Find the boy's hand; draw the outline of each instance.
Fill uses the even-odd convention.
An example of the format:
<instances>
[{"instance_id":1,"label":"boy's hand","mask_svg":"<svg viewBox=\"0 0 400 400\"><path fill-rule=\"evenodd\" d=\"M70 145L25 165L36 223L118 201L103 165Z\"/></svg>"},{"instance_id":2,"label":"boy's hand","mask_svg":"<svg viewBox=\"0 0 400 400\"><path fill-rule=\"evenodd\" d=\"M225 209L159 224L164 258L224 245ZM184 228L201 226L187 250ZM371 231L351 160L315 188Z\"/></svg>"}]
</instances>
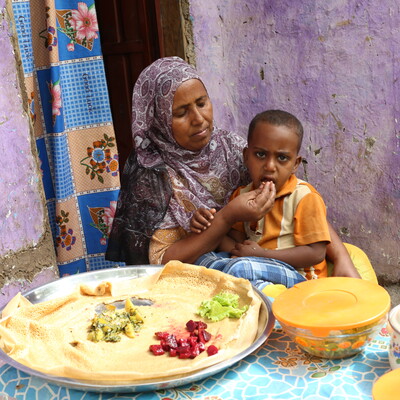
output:
<instances>
[{"instance_id":1,"label":"boy's hand","mask_svg":"<svg viewBox=\"0 0 400 400\"><path fill-rule=\"evenodd\" d=\"M246 240L242 243L237 243L235 244L235 248L231 250L231 252L232 256L237 257L252 257L263 256L265 252L265 250L260 246L256 242L248 240Z\"/></svg>"},{"instance_id":2,"label":"boy's hand","mask_svg":"<svg viewBox=\"0 0 400 400\"><path fill-rule=\"evenodd\" d=\"M211 224L212 219L214 218L214 214L216 213L216 209L212 208L213 209L198 208L194 213L191 219L190 226L190 228L191 232L196 233L200 233L208 228Z\"/></svg>"}]
</instances>

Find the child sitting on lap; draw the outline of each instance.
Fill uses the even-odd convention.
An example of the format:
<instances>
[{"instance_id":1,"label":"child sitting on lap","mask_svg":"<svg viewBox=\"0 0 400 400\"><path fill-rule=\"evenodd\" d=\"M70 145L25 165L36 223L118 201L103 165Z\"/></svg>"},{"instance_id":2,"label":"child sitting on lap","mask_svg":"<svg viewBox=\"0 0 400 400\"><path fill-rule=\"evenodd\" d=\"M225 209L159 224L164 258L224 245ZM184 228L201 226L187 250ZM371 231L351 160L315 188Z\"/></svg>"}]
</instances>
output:
<instances>
[{"instance_id":1,"label":"child sitting on lap","mask_svg":"<svg viewBox=\"0 0 400 400\"><path fill-rule=\"evenodd\" d=\"M200 257L195 264L217 269L230 274L248 279L256 286L261 289L270 283L282 284L288 287L307 279L314 279L327 276L327 265L325 260L326 246L330 241L329 230L326 217L326 207L320 194L308 183L297 178L295 174L301 162L299 154L303 135L303 127L299 120L290 113L279 110L268 110L255 116L249 126L247 147L243 150L244 160L253 182L244 187L240 187L231 195L231 200L240 194L266 184L275 185L276 195L274 206L261 220L254 222L242 222L234 224L228 235L222 238L218 248L221 253L208 253ZM208 210L201 208L194 213L191 222L191 231L198 233L207 228L212 222L215 209Z\"/></svg>"}]
</instances>

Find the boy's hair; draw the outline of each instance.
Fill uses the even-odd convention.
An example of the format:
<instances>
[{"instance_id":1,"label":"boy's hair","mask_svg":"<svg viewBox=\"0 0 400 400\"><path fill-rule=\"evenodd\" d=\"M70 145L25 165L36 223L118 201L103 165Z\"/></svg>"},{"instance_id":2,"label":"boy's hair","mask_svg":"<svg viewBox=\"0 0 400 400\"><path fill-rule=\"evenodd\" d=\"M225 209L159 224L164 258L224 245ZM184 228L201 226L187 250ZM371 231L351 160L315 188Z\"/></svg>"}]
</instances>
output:
<instances>
[{"instance_id":1,"label":"boy's hair","mask_svg":"<svg viewBox=\"0 0 400 400\"><path fill-rule=\"evenodd\" d=\"M265 122L275 126L280 126L284 125L293 130L299 137L298 150L301 148L302 141L304 132L303 127L300 121L293 115L285 111L279 110L268 110L258 114L254 117L250 123L248 130L248 135L247 139L249 144L252 134L258 122Z\"/></svg>"}]
</instances>

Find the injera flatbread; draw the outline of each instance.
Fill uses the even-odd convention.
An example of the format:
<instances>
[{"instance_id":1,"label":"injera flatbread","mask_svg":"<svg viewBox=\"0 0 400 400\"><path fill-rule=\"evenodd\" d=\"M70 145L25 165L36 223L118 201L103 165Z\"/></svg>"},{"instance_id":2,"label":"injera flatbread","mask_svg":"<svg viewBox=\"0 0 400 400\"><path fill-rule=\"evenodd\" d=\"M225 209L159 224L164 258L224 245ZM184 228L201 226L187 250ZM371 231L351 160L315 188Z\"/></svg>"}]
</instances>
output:
<instances>
[{"instance_id":1,"label":"injera flatbread","mask_svg":"<svg viewBox=\"0 0 400 400\"><path fill-rule=\"evenodd\" d=\"M254 291L249 281L231 276L221 272L172 260L156 274L142 278L103 282L96 287L80 286L70 295L34 304L19 294L12 299L3 311L0 323L0 346L11 358L28 367L47 374L89 382L117 384L126 382L181 377L228 359L248 348L254 341L259 333L259 326L265 326L267 315L261 312L261 299ZM96 306L118 300L125 300L128 296L153 300L153 305L136 307L145 320L143 326L133 339L123 335L120 342L93 342L87 339L88 329L95 314ZM190 320L204 320L208 324L207 331L213 336L206 346L214 345L220 350L216 355L208 356L206 350L194 359L181 359L167 355L155 356L149 351L149 344L160 344L154 332L166 331L180 337L188 337L189 333L186 329L186 322ZM227 318L217 322L202 319L197 313L201 302L210 299L220 292L235 293L239 295L239 306L249 305L248 311L239 319Z\"/></svg>"}]
</instances>

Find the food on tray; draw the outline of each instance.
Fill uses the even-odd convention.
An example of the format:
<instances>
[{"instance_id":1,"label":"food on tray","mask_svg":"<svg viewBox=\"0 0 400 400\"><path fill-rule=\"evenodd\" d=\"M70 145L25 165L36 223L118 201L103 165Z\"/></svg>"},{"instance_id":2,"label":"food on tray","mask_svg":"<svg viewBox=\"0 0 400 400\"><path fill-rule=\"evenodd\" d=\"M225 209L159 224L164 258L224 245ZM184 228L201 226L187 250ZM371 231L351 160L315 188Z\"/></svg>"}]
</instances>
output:
<instances>
[{"instance_id":1,"label":"food on tray","mask_svg":"<svg viewBox=\"0 0 400 400\"><path fill-rule=\"evenodd\" d=\"M331 330L328 335L321 337L313 336L310 330L301 329L286 325L281 323L282 327L288 335L298 344L300 348L308 352L313 355L324 358L346 358L360 352L367 344L371 342L374 337L380 330L386 320L386 316L374 323L361 328L348 329L344 330Z\"/></svg>"},{"instance_id":2,"label":"food on tray","mask_svg":"<svg viewBox=\"0 0 400 400\"><path fill-rule=\"evenodd\" d=\"M162 355L168 352L170 357L174 357L176 356L181 359L195 358L206 349L209 356L216 354L219 350L213 345L206 347L206 343L210 341L212 335L206 331L207 324L201 321L195 321L191 320L186 323L186 328L190 334L188 338L182 337L177 337L173 334L166 332L156 332L155 335L159 340L161 344L151 344L149 350L156 356Z\"/></svg>"},{"instance_id":3,"label":"food on tray","mask_svg":"<svg viewBox=\"0 0 400 400\"><path fill-rule=\"evenodd\" d=\"M239 318L247 311L248 307L247 304L241 308L239 306L239 295L232 293L226 293L222 292L213 297L211 300L206 300L201 303L198 313L201 317L205 317L213 321L218 321L228 317L231 318Z\"/></svg>"},{"instance_id":4,"label":"food on tray","mask_svg":"<svg viewBox=\"0 0 400 400\"><path fill-rule=\"evenodd\" d=\"M137 331L139 331L143 323L143 319L137 310L133 305L129 298L125 300L125 308L123 311L119 312L114 305L106 305L106 311L96 314L91 323L89 330L88 339L95 342L103 341L110 342L117 342L121 340L121 334L124 334L130 338L134 338Z\"/></svg>"},{"instance_id":5,"label":"food on tray","mask_svg":"<svg viewBox=\"0 0 400 400\"><path fill-rule=\"evenodd\" d=\"M265 327L267 315L262 307L262 301L248 281L202 267L173 261L158 270L156 274L134 279L110 279L105 282L97 282L92 285L80 285L69 295L33 304L20 294L14 297L4 309L0 323L0 348L17 362L46 374L76 379L89 383L117 385L123 383L182 377L233 357L251 346ZM93 341L88 338L88 330L97 314L96 328L111 327L111 323L98 320L106 316L121 315L126 309L113 309L113 305L127 303L130 310L128 299L132 299L138 318L143 320L139 331L133 332L134 340L124 333L118 334L119 341ZM239 318L228 318L210 323L204 328L205 322L200 320L198 310L201 303L221 292L237 295L238 308L248 310ZM155 358L149 347L157 343L154 332L167 332L177 339L185 339L187 343L196 339L197 343L205 342L206 351L200 351L203 345L198 345L199 354L195 358L175 357L168 356Z\"/></svg>"}]
</instances>

